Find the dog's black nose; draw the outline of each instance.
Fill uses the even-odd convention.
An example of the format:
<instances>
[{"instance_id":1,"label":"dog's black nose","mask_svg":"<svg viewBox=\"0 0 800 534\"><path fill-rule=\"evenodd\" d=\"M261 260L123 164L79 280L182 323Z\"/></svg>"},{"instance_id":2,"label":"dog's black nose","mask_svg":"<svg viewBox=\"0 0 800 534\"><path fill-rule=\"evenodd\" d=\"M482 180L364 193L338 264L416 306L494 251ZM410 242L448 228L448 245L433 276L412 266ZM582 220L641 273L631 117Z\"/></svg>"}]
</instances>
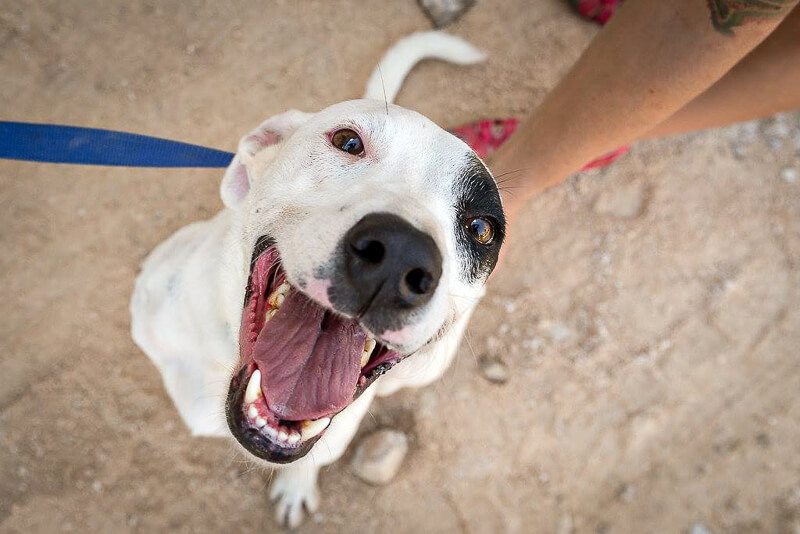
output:
<instances>
[{"instance_id":1,"label":"dog's black nose","mask_svg":"<svg viewBox=\"0 0 800 534\"><path fill-rule=\"evenodd\" d=\"M438 284L442 270L442 259L438 247L431 236L413 227L410 223L395 215L386 213L375 213L366 216L349 230L344 240L346 263L346 275L362 306L389 309L419 307L430 300Z\"/></svg>"}]
</instances>

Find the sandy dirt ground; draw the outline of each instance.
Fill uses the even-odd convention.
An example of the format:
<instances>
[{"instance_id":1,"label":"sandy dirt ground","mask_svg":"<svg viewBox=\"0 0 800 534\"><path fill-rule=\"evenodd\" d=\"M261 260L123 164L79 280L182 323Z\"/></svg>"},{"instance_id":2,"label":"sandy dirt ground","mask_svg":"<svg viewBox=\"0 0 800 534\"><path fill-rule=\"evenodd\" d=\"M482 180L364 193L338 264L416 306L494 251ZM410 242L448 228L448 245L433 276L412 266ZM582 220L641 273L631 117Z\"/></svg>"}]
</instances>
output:
<instances>
[{"instance_id":1,"label":"sandy dirt ground","mask_svg":"<svg viewBox=\"0 0 800 534\"><path fill-rule=\"evenodd\" d=\"M800 185L800 114L680 138L643 143L608 170L582 175L535 200L518 223L518 246L477 311L453 369L435 386L379 401L361 429L398 428L411 436L411 449L399 477L385 487L369 487L350 472L349 457L321 472L322 506L302 531L493 532L746 532L799 532L800 528ZM155 369L129 338L128 300L139 263L152 248L181 226L217 212L219 171L91 168L0 162L0 349L0 532L277 531L267 495L268 474L252 466L225 440L190 438L165 394ZM291 107L310 110L357 96L381 54L393 41L431 26L413 0L371 1L236 2L0 1L0 115L7 119L66 123L133 131L233 150L239 137L266 117ZM491 53L487 64L466 68L427 62L411 73L398 101L446 126L484 117L519 115L532 109L587 44L597 28L574 17L560 0L482 1L450 29ZM477 362L481 355L501 356L511 372L506 385L491 384L481 376Z\"/></svg>"}]
</instances>

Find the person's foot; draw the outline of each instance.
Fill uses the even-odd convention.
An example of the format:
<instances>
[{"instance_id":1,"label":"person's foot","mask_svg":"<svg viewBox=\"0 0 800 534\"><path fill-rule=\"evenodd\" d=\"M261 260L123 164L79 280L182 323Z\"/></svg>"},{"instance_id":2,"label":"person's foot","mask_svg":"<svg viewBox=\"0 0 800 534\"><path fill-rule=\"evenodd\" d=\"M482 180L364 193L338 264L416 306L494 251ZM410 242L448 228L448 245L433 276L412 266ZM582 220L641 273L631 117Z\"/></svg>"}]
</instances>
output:
<instances>
[{"instance_id":1,"label":"person's foot","mask_svg":"<svg viewBox=\"0 0 800 534\"><path fill-rule=\"evenodd\" d=\"M595 159L589 162L582 167L579 171L586 171L586 170L602 168L608 166L620 157L625 154L630 150L630 146L622 146Z\"/></svg>"},{"instance_id":2,"label":"person's foot","mask_svg":"<svg viewBox=\"0 0 800 534\"><path fill-rule=\"evenodd\" d=\"M505 142L514 132L518 125L518 119L514 118L508 119L485 119L470 123L464 124L448 130L463 141L475 151L479 157L485 158L491 154Z\"/></svg>"},{"instance_id":3,"label":"person's foot","mask_svg":"<svg viewBox=\"0 0 800 534\"><path fill-rule=\"evenodd\" d=\"M568 0L570 5L583 17L594 21L603 26L611 17L622 2L622 0Z\"/></svg>"}]
</instances>

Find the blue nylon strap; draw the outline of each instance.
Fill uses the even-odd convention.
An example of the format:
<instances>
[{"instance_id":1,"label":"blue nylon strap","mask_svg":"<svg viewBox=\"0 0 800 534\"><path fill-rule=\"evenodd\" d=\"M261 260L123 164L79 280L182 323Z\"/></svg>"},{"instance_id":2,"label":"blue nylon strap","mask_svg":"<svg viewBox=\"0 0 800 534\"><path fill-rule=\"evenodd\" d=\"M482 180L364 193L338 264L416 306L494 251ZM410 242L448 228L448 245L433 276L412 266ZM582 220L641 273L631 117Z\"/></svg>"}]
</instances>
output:
<instances>
[{"instance_id":1,"label":"blue nylon strap","mask_svg":"<svg viewBox=\"0 0 800 534\"><path fill-rule=\"evenodd\" d=\"M116 131L69 126L0 121L0 158L40 162L114 166L220 168L228 166L234 155L228 152L170 140Z\"/></svg>"}]
</instances>

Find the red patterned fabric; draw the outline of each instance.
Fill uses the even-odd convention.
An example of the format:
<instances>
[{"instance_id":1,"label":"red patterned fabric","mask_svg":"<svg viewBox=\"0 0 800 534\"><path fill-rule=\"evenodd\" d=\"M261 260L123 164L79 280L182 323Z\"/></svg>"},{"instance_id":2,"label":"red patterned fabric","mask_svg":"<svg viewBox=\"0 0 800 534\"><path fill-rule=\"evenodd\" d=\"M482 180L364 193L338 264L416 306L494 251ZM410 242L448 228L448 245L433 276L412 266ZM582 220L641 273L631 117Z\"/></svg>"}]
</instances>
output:
<instances>
[{"instance_id":1,"label":"red patterned fabric","mask_svg":"<svg viewBox=\"0 0 800 534\"><path fill-rule=\"evenodd\" d=\"M449 130L466 143L482 158L486 158L499 148L514 132L518 125L518 119L513 118L507 119L483 120L463 125ZM626 146L604 155L584 165L581 170L586 170L604 167L610 164L630 149Z\"/></svg>"},{"instance_id":2,"label":"red patterned fabric","mask_svg":"<svg viewBox=\"0 0 800 534\"><path fill-rule=\"evenodd\" d=\"M582 16L603 25L608 21L622 2L622 0L569 0L569 2L578 12Z\"/></svg>"},{"instance_id":3,"label":"red patterned fabric","mask_svg":"<svg viewBox=\"0 0 800 534\"><path fill-rule=\"evenodd\" d=\"M485 158L492 153L508 139L514 132L518 125L518 119L513 118L509 119L482 120L457 127L449 130L471 147L481 158Z\"/></svg>"}]
</instances>

